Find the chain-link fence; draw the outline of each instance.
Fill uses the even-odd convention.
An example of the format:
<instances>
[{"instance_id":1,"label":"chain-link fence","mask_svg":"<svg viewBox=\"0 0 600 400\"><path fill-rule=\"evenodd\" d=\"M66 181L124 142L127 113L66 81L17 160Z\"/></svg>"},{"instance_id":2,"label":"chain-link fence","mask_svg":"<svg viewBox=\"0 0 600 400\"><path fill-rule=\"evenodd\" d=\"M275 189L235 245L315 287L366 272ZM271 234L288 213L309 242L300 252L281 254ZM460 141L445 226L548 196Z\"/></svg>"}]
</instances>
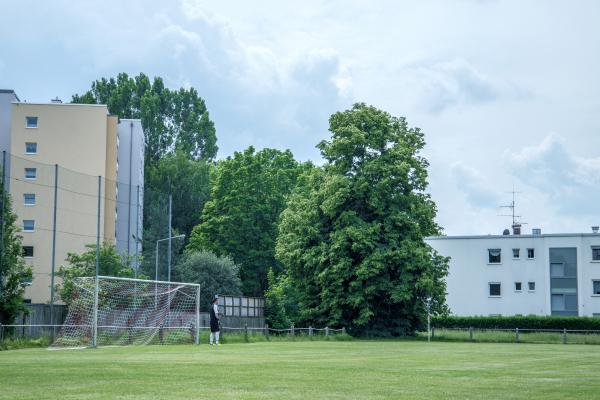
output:
<instances>
[{"instance_id":1,"label":"chain-link fence","mask_svg":"<svg viewBox=\"0 0 600 400\"><path fill-rule=\"evenodd\" d=\"M176 264L185 243L182 235L170 228L170 194L158 192L136 185L65 168L58 164L54 165L40 162L33 155L26 158L4 152L2 156L2 181L5 189L10 195L22 239L23 255L33 270L33 280L27 284L25 299L34 304L61 302L54 290L59 281L57 274L60 266L65 264L69 253L80 254L87 251L93 251L96 244L111 244L115 246L123 261L135 271L135 276L143 276L158 280L169 280L170 266Z\"/></svg>"}]
</instances>

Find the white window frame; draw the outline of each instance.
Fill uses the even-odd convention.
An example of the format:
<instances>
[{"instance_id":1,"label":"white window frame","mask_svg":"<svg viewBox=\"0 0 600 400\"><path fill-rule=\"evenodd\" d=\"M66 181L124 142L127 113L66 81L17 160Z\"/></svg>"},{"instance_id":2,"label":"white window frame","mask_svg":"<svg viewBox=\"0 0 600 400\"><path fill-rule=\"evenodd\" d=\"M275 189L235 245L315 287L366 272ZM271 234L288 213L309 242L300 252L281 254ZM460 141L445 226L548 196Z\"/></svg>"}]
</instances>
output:
<instances>
[{"instance_id":1,"label":"white window frame","mask_svg":"<svg viewBox=\"0 0 600 400\"><path fill-rule=\"evenodd\" d=\"M24 206L29 206L27 207L35 206L36 204L36 194L34 193L25 193L24 192L23 197ZM25 200L27 199L27 195L29 195L33 196L33 202L31 203L29 203Z\"/></svg>"},{"instance_id":2,"label":"white window frame","mask_svg":"<svg viewBox=\"0 0 600 400\"><path fill-rule=\"evenodd\" d=\"M491 298L501 298L502 296L502 287L501 282L488 282L488 297ZM496 284L500 286L500 294L498 295L491 295L491 285L496 285Z\"/></svg>"},{"instance_id":3,"label":"white window frame","mask_svg":"<svg viewBox=\"0 0 600 400\"><path fill-rule=\"evenodd\" d=\"M600 279L592 279L592 295L590 296L595 297L600 297L600 294L595 294L594 291L594 283L596 282L600 282Z\"/></svg>"},{"instance_id":4,"label":"white window frame","mask_svg":"<svg viewBox=\"0 0 600 400\"><path fill-rule=\"evenodd\" d=\"M514 291L517 293L521 293L523 288L522 281L515 281L514 284ZM519 283L521 288L519 289L516 288L516 284Z\"/></svg>"},{"instance_id":5,"label":"white window frame","mask_svg":"<svg viewBox=\"0 0 600 400\"><path fill-rule=\"evenodd\" d=\"M520 248L513 248L512 251L513 260L519 260L521 259L520 254ZM518 256L516 257L515 258L514 251L517 250Z\"/></svg>"},{"instance_id":6,"label":"white window frame","mask_svg":"<svg viewBox=\"0 0 600 400\"><path fill-rule=\"evenodd\" d=\"M31 219L32 220L23 220L22 223L22 231L25 232L35 232L35 220ZM26 221L32 221L33 223L33 229L30 230L26 229L25 224Z\"/></svg>"},{"instance_id":7,"label":"white window frame","mask_svg":"<svg viewBox=\"0 0 600 400\"><path fill-rule=\"evenodd\" d=\"M28 167L24 168L24 179L29 180L36 180L37 178L37 168L33 167ZM32 170L34 173L34 177L27 177L27 170Z\"/></svg>"},{"instance_id":8,"label":"white window frame","mask_svg":"<svg viewBox=\"0 0 600 400\"><path fill-rule=\"evenodd\" d=\"M535 258L535 248L527 248L527 259L530 260L534 260ZM533 252L533 257L529 257L529 250L532 250Z\"/></svg>"},{"instance_id":9,"label":"white window frame","mask_svg":"<svg viewBox=\"0 0 600 400\"><path fill-rule=\"evenodd\" d=\"M487 264L490 265L501 265L502 263L502 253L500 248L489 248L488 251L488 257ZM490 262L490 251L495 251L497 250L500 252L499 257L500 257L500 261L498 262Z\"/></svg>"},{"instance_id":10,"label":"white window frame","mask_svg":"<svg viewBox=\"0 0 600 400\"><path fill-rule=\"evenodd\" d=\"M38 143L36 142L25 142L25 154L27 155L31 155L38 154ZM28 147L29 144L34 144L35 146L35 152L29 152L27 147Z\"/></svg>"},{"instance_id":11,"label":"white window frame","mask_svg":"<svg viewBox=\"0 0 600 400\"><path fill-rule=\"evenodd\" d=\"M535 292L536 290L536 282L534 281L528 281L528 292ZM533 283L534 289L531 289L530 286L531 283Z\"/></svg>"},{"instance_id":12,"label":"white window frame","mask_svg":"<svg viewBox=\"0 0 600 400\"><path fill-rule=\"evenodd\" d=\"M591 248L591 262L596 263L600 263L600 258L598 259L594 259L593 256L594 250L596 250L597 249L600 253L600 246L594 245L592 245Z\"/></svg>"},{"instance_id":13,"label":"white window frame","mask_svg":"<svg viewBox=\"0 0 600 400\"><path fill-rule=\"evenodd\" d=\"M26 119L25 124L25 128L28 129L37 129L39 125L39 117L35 116L26 116L25 119ZM29 118L35 118L35 126L30 126L29 123Z\"/></svg>"}]
</instances>

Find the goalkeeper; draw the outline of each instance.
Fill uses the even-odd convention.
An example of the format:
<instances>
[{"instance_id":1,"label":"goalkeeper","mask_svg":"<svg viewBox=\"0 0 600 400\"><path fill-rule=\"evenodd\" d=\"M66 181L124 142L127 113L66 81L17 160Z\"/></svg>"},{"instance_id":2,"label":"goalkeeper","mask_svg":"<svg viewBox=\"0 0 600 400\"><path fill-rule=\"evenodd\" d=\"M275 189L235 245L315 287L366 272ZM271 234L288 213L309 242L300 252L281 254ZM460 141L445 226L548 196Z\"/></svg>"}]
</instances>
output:
<instances>
[{"instance_id":1,"label":"goalkeeper","mask_svg":"<svg viewBox=\"0 0 600 400\"><path fill-rule=\"evenodd\" d=\"M214 339L216 339L216 345L220 345L219 342L220 331L219 322L220 317L217 304L218 300L218 295L215 295L213 299L212 304L210 310L210 326L211 330L210 337L210 345L213 345Z\"/></svg>"}]
</instances>

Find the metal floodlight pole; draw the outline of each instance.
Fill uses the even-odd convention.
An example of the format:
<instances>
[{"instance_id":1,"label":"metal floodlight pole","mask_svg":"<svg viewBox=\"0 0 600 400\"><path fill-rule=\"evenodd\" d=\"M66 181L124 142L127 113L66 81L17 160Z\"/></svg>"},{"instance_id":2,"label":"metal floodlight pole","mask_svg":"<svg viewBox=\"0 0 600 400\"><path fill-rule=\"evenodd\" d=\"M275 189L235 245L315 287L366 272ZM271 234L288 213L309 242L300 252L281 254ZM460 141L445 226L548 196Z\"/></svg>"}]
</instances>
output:
<instances>
[{"instance_id":1,"label":"metal floodlight pole","mask_svg":"<svg viewBox=\"0 0 600 400\"><path fill-rule=\"evenodd\" d=\"M55 164L54 196L53 213L52 245L51 264L51 279L50 310L50 320L53 325L54 323L54 295L55 267L56 245L57 212L58 179L58 173L59 171L58 164ZM53 330L53 336L54 334L54 328Z\"/></svg>"},{"instance_id":2,"label":"metal floodlight pole","mask_svg":"<svg viewBox=\"0 0 600 400\"><path fill-rule=\"evenodd\" d=\"M5 175L6 167L6 151L3 151L2 164L2 174L1 178L2 180L1 185L2 195L0 199L0 294L2 293L3 285L2 287L3 279L3 274L2 265L4 257L4 212L5 208L4 199L6 195ZM2 340L1 335L0 340Z\"/></svg>"},{"instance_id":3,"label":"metal floodlight pole","mask_svg":"<svg viewBox=\"0 0 600 400\"><path fill-rule=\"evenodd\" d=\"M172 196L170 192L169 197L169 205L168 209L169 215L169 226L168 237L169 235L168 242L168 253L167 258L168 268L167 281L171 281L171 261L172 253L171 255L172 249Z\"/></svg>"},{"instance_id":4,"label":"metal floodlight pole","mask_svg":"<svg viewBox=\"0 0 600 400\"><path fill-rule=\"evenodd\" d=\"M101 176L98 176L98 188L97 211L97 224L96 247L96 266L95 264L96 272L96 276L100 275L99 274L99 268L100 246L100 228L101 214L100 216L101 208Z\"/></svg>"},{"instance_id":5,"label":"metal floodlight pole","mask_svg":"<svg viewBox=\"0 0 600 400\"><path fill-rule=\"evenodd\" d=\"M93 322L92 341L92 347L96 348L97 346L98 323L98 301L99 281L99 277L97 274L95 278L94 297Z\"/></svg>"},{"instance_id":6,"label":"metal floodlight pole","mask_svg":"<svg viewBox=\"0 0 600 400\"><path fill-rule=\"evenodd\" d=\"M135 255L136 259L135 264L135 272L134 274L136 279L138 277L139 263L139 241L140 243L139 234L139 208L140 188L138 184L137 186L136 209L136 235L135 240L136 238L135 247Z\"/></svg>"}]
</instances>

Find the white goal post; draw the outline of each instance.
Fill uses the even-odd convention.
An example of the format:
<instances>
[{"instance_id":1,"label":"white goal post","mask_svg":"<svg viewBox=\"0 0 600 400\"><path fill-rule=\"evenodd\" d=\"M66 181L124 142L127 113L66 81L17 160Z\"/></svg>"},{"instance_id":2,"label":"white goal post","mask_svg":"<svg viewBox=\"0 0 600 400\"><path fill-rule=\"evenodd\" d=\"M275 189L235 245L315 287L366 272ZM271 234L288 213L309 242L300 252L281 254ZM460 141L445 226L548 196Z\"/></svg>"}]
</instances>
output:
<instances>
[{"instance_id":1,"label":"white goal post","mask_svg":"<svg viewBox=\"0 0 600 400\"><path fill-rule=\"evenodd\" d=\"M57 347L91 347L115 345L130 345L199 343L200 317L200 285L196 284L135 279L104 276L84 277L74 279L70 303L66 319L52 346Z\"/></svg>"}]
</instances>

